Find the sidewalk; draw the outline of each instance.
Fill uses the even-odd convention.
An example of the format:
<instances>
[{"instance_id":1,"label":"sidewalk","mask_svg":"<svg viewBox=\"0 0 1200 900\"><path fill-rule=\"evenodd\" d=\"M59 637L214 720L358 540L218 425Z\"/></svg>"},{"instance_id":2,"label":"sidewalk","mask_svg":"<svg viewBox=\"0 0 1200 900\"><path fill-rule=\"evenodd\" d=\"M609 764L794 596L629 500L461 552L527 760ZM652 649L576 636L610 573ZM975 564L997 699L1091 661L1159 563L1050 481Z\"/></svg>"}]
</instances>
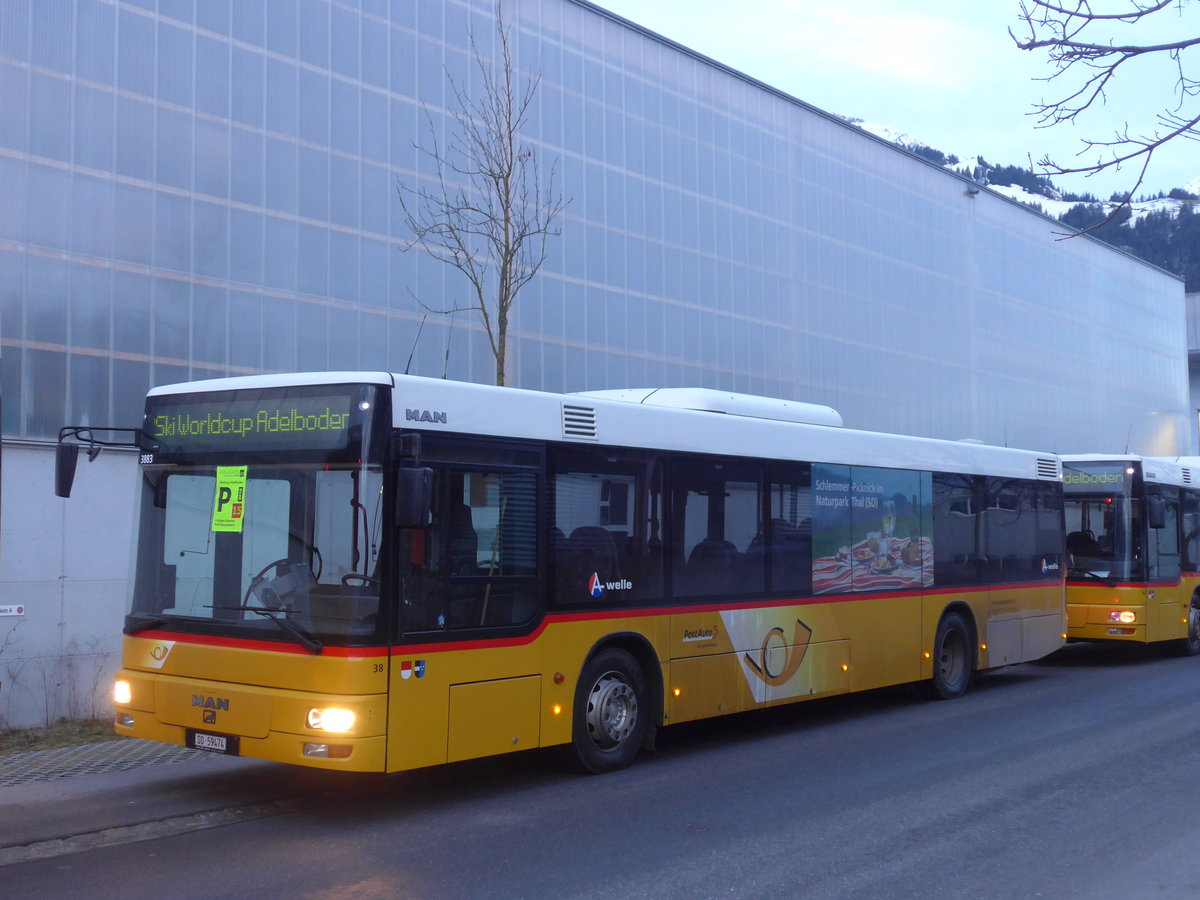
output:
<instances>
[{"instance_id":1,"label":"sidewalk","mask_svg":"<svg viewBox=\"0 0 1200 900\"><path fill-rule=\"evenodd\" d=\"M281 813L296 806L299 792L288 766L214 754L134 739L125 739L53 750L21 752L0 757L0 866L122 843L158 837Z\"/></svg>"},{"instance_id":2,"label":"sidewalk","mask_svg":"<svg viewBox=\"0 0 1200 900\"><path fill-rule=\"evenodd\" d=\"M124 770L141 766L180 761L201 755L200 751L146 741L124 739L91 743L57 749L19 752L0 756L0 788L40 781L48 781Z\"/></svg>"}]
</instances>

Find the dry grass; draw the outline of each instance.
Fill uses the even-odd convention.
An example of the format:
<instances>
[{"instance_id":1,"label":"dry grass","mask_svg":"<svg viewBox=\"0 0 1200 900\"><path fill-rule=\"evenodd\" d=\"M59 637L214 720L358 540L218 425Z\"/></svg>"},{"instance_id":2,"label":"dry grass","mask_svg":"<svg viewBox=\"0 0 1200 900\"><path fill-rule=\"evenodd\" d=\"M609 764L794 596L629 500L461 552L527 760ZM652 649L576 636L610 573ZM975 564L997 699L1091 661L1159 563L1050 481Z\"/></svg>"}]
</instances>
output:
<instances>
[{"instance_id":1,"label":"dry grass","mask_svg":"<svg viewBox=\"0 0 1200 900\"><path fill-rule=\"evenodd\" d=\"M114 740L122 737L114 733L111 721L74 721L65 719L47 727L26 729L13 729L0 731L0 755L8 753L37 750L54 749L102 741Z\"/></svg>"}]
</instances>

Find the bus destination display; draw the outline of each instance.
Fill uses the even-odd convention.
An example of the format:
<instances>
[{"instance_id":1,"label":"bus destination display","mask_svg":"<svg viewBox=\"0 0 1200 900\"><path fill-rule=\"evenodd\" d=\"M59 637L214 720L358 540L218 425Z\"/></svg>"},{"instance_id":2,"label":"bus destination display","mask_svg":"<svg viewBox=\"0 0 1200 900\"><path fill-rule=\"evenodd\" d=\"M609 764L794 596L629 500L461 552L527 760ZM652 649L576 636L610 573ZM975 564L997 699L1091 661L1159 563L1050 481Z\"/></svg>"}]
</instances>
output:
<instances>
[{"instance_id":1,"label":"bus destination display","mask_svg":"<svg viewBox=\"0 0 1200 900\"><path fill-rule=\"evenodd\" d=\"M148 400L145 432L165 450L213 451L275 449L288 447L321 450L338 450L348 446L351 426L358 420L354 413L359 399L346 393L305 396L293 392L285 396L198 395L185 397L153 397Z\"/></svg>"},{"instance_id":2,"label":"bus destination display","mask_svg":"<svg viewBox=\"0 0 1200 900\"><path fill-rule=\"evenodd\" d=\"M1089 462L1085 464L1063 462L1063 479L1064 491L1069 493L1098 492L1121 494L1126 492L1132 480L1132 470L1127 471L1128 464L1124 462L1118 463L1099 463Z\"/></svg>"}]
</instances>

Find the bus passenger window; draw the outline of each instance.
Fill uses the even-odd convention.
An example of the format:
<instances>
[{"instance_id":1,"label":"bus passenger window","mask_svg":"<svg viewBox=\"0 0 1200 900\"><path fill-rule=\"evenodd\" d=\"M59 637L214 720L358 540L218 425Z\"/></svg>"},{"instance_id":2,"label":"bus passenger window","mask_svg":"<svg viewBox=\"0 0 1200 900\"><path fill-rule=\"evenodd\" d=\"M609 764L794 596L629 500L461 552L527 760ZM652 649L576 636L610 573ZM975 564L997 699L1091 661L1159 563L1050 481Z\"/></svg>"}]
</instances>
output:
<instances>
[{"instance_id":1,"label":"bus passenger window","mask_svg":"<svg viewBox=\"0 0 1200 900\"><path fill-rule=\"evenodd\" d=\"M986 481L988 501L981 515L983 553L988 563L988 580L995 583L1018 582L1047 577L1052 579L1059 576L1059 544L1056 509L1049 511L1048 521L1042 509L1043 484L1026 479L988 477ZM1047 523L1052 533L1047 533Z\"/></svg>"},{"instance_id":2,"label":"bus passenger window","mask_svg":"<svg viewBox=\"0 0 1200 900\"><path fill-rule=\"evenodd\" d=\"M673 551L673 593L677 596L709 596L755 592L765 590L766 556L752 549L755 539L763 531L760 507L760 481L757 467L748 463L696 460L679 463L675 468L672 498L672 521L677 526Z\"/></svg>"},{"instance_id":3,"label":"bus passenger window","mask_svg":"<svg viewBox=\"0 0 1200 900\"><path fill-rule=\"evenodd\" d=\"M933 512L934 583L939 586L985 584L987 563L982 537L982 524L980 518L980 496L983 491L983 479L976 476L953 473L935 473L932 480Z\"/></svg>"},{"instance_id":4,"label":"bus passenger window","mask_svg":"<svg viewBox=\"0 0 1200 900\"><path fill-rule=\"evenodd\" d=\"M1200 495L1190 489L1182 489L1181 494L1181 513L1183 570L1189 572L1195 572L1200 570Z\"/></svg>"},{"instance_id":5,"label":"bus passenger window","mask_svg":"<svg viewBox=\"0 0 1200 900\"><path fill-rule=\"evenodd\" d=\"M439 468L434 478L432 521L427 529L411 529L403 560L409 565L404 582L404 627L408 630L436 630L513 625L528 621L536 610L537 542L537 477L533 472L459 471Z\"/></svg>"},{"instance_id":6,"label":"bus passenger window","mask_svg":"<svg viewBox=\"0 0 1200 900\"><path fill-rule=\"evenodd\" d=\"M747 553L748 558L766 549L771 589L805 595L810 594L812 589L812 539L813 525L812 514L811 473L808 465L791 472L778 471L773 467L767 500L768 504L769 531L756 537Z\"/></svg>"},{"instance_id":7,"label":"bus passenger window","mask_svg":"<svg viewBox=\"0 0 1200 900\"><path fill-rule=\"evenodd\" d=\"M550 553L549 582L554 604L573 606L592 604L613 605L662 596L661 490L658 459L648 454L623 451L557 450L552 461L553 507L548 543Z\"/></svg>"}]
</instances>

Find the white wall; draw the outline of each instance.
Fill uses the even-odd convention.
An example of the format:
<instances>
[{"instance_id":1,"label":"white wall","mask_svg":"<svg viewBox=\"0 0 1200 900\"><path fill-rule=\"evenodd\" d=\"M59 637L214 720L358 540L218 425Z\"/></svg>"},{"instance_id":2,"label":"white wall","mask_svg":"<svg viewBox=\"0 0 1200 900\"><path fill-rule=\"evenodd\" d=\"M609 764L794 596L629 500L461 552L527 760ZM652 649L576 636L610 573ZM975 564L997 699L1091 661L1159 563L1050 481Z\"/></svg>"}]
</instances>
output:
<instances>
[{"instance_id":1,"label":"white wall","mask_svg":"<svg viewBox=\"0 0 1200 900\"><path fill-rule=\"evenodd\" d=\"M22 615L0 615L0 728L40 726L63 718L109 717L111 675L119 663L131 539L136 460L134 453L106 450L92 464L81 454L72 498L64 501L54 495L54 446L4 445L0 487L0 607L22 607Z\"/></svg>"}]
</instances>

